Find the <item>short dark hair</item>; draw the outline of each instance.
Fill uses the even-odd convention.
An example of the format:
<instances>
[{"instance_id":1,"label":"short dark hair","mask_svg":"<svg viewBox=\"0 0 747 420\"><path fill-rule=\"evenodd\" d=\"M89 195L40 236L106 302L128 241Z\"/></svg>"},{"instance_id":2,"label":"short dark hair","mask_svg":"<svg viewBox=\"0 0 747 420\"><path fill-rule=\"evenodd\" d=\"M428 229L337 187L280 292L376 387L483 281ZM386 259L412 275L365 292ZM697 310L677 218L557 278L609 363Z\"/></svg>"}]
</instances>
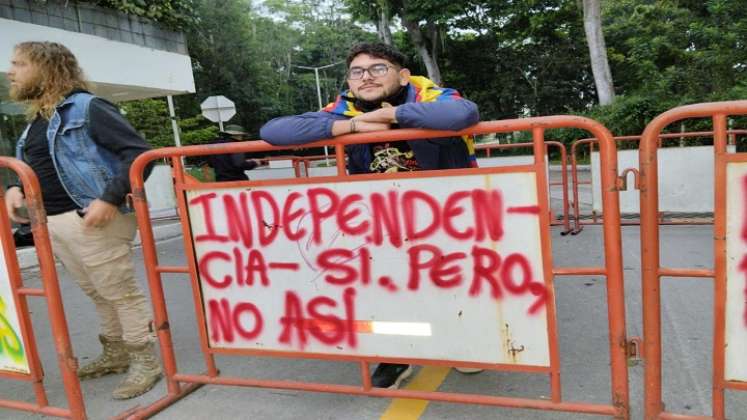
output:
<instances>
[{"instance_id":1,"label":"short dark hair","mask_svg":"<svg viewBox=\"0 0 747 420\"><path fill-rule=\"evenodd\" d=\"M381 43L360 43L351 48L347 57L346 62L347 67L349 68L351 63L355 58L357 56L361 54L366 54L373 57L385 59L398 66L405 67L406 61L406 57L391 46Z\"/></svg>"}]
</instances>

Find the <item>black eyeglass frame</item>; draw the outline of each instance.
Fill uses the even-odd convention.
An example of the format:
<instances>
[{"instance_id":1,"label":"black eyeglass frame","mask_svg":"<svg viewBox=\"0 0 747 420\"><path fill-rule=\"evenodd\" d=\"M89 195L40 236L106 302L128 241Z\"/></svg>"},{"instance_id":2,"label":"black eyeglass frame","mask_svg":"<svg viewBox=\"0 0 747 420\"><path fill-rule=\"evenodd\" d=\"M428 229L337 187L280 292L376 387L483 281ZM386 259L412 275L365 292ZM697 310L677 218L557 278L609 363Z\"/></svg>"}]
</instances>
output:
<instances>
[{"instance_id":1,"label":"black eyeglass frame","mask_svg":"<svg viewBox=\"0 0 747 420\"><path fill-rule=\"evenodd\" d=\"M390 68L393 69L397 69L397 66L392 65L383 63L378 63L370 66L366 68L360 67L352 67L346 72L346 76L347 80L362 80L367 72L371 77L376 78L380 78L386 76L388 73ZM376 67L381 68L382 65L386 69L381 75L376 75L370 71ZM360 77L354 78L351 77L351 70L360 70L361 72Z\"/></svg>"}]
</instances>

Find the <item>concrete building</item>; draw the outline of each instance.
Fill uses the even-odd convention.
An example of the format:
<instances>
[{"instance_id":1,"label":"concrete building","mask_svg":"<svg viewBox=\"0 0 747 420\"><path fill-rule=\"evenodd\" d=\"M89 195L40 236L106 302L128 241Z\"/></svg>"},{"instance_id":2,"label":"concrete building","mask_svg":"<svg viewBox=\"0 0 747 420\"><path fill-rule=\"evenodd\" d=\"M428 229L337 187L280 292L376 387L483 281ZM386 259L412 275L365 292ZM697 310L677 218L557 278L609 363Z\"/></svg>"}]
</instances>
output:
<instances>
[{"instance_id":1,"label":"concrete building","mask_svg":"<svg viewBox=\"0 0 747 420\"><path fill-rule=\"evenodd\" d=\"M26 125L22 107L8 101L8 85L6 77L14 44L25 41L54 41L66 45L77 57L95 94L115 102L182 94L195 92L191 61L188 52L184 34L166 30L145 19L124 14L114 10L62 0L35 1L31 0L0 0L0 155L14 155L14 143ZM1 174L0 182L7 183L7 174Z\"/></svg>"},{"instance_id":2,"label":"concrete building","mask_svg":"<svg viewBox=\"0 0 747 420\"><path fill-rule=\"evenodd\" d=\"M78 58L95 93L114 102L187 93L193 93L195 89L190 58L188 54L184 35L163 29L144 19L91 5L62 1L0 0L0 144L0 153L8 155L8 143L17 136L20 108L8 102L6 74L14 45L22 41L39 40L60 42L68 47Z\"/></svg>"}]
</instances>

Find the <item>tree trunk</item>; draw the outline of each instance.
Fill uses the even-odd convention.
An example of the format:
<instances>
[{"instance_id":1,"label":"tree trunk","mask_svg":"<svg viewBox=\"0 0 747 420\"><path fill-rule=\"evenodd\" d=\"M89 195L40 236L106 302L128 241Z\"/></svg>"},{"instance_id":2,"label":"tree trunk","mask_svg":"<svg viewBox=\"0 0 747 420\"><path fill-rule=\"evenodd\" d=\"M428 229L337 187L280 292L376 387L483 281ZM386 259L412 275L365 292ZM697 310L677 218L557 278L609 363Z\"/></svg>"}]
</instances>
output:
<instances>
[{"instance_id":1,"label":"tree trunk","mask_svg":"<svg viewBox=\"0 0 747 420\"><path fill-rule=\"evenodd\" d=\"M437 63L428 50L427 43L422 34L418 23L410 20L404 17L404 13L400 16L403 24L407 30L408 34L411 41L416 48L427 69L428 76L432 81L438 85L442 83L440 71Z\"/></svg>"},{"instance_id":2,"label":"tree trunk","mask_svg":"<svg viewBox=\"0 0 747 420\"><path fill-rule=\"evenodd\" d=\"M391 20L388 13L387 6L383 4L379 4L378 21L377 26L379 39L386 45L393 45L392 36L390 28L390 24Z\"/></svg>"},{"instance_id":3,"label":"tree trunk","mask_svg":"<svg viewBox=\"0 0 747 420\"><path fill-rule=\"evenodd\" d=\"M590 57L591 64L600 106L612 103L615 97L612 77L607 57L606 47L602 30L601 17L600 0L583 0L583 7L584 25Z\"/></svg>"}]
</instances>

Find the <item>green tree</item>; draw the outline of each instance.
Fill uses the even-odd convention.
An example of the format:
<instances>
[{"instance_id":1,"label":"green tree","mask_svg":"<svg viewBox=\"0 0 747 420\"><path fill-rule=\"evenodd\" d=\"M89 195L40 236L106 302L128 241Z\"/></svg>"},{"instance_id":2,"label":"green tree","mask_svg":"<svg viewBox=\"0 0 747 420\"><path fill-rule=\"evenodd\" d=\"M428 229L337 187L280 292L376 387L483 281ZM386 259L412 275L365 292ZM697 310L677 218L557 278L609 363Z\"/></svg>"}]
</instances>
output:
<instances>
[{"instance_id":1,"label":"green tree","mask_svg":"<svg viewBox=\"0 0 747 420\"><path fill-rule=\"evenodd\" d=\"M153 148L174 146L173 132L165 99L146 99L144 100L132 101L121 103L120 106L127 118ZM218 128L198 114L193 117L179 120L178 124L180 132L180 138L183 145L204 144L209 142L217 136Z\"/></svg>"}]
</instances>

